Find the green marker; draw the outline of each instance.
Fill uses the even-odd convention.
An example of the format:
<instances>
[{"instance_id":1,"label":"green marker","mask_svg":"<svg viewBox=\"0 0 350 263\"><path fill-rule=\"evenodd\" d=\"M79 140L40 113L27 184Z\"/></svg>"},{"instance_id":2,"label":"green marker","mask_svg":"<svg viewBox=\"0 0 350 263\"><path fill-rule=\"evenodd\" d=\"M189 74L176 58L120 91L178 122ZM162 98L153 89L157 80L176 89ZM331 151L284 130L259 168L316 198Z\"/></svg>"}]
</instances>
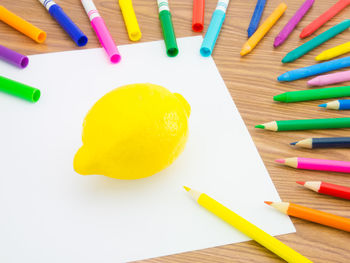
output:
<instances>
[{"instance_id":1,"label":"green marker","mask_svg":"<svg viewBox=\"0 0 350 263\"><path fill-rule=\"evenodd\" d=\"M293 102L297 102L315 100L334 98L338 98L350 96L350 86L344 86L340 87L324 88L317 89L313 89L287 92L274 96L273 100L288 103Z\"/></svg>"},{"instance_id":2,"label":"green marker","mask_svg":"<svg viewBox=\"0 0 350 263\"><path fill-rule=\"evenodd\" d=\"M319 35L295 49L288 53L282 60L283 63L287 63L292 62L301 57L310 51L327 41L342 32L350 27L350 19L345 19L345 20Z\"/></svg>"},{"instance_id":3,"label":"green marker","mask_svg":"<svg viewBox=\"0 0 350 263\"><path fill-rule=\"evenodd\" d=\"M38 101L40 97L40 90L24 84L8 79L4 77L0 76L0 91L13 95L26 100L34 103Z\"/></svg>"},{"instance_id":4,"label":"green marker","mask_svg":"<svg viewBox=\"0 0 350 263\"><path fill-rule=\"evenodd\" d=\"M266 129L266 130L277 131L301 130L323 129L344 128L350 128L350 118L329 118L327 119L313 119L291 120L286 120L274 121L255 126L255 128Z\"/></svg>"},{"instance_id":5,"label":"green marker","mask_svg":"<svg viewBox=\"0 0 350 263\"><path fill-rule=\"evenodd\" d=\"M167 55L170 57L174 57L177 56L178 52L178 48L175 35L170 12L169 5L167 0L157 0L158 4L159 13L159 17L161 24L162 29L166 48Z\"/></svg>"}]
</instances>

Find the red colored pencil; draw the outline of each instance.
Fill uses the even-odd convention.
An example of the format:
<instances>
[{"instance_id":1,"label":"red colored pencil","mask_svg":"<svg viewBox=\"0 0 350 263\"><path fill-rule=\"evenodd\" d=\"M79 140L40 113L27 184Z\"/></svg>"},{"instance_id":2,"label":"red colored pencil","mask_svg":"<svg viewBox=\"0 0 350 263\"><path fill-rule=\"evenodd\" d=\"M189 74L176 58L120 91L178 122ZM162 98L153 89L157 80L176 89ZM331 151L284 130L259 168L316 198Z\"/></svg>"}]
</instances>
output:
<instances>
[{"instance_id":1,"label":"red colored pencil","mask_svg":"<svg viewBox=\"0 0 350 263\"><path fill-rule=\"evenodd\" d=\"M300 38L304 38L309 36L313 33L324 24L349 5L350 4L350 0L340 0L330 8L307 26L303 29L300 35Z\"/></svg>"},{"instance_id":2,"label":"red colored pencil","mask_svg":"<svg viewBox=\"0 0 350 263\"><path fill-rule=\"evenodd\" d=\"M298 181L297 183L306 187L307 188L312 190L318 193L320 193L328 195L345 199L350 200L350 187L347 187L319 181L312 181L302 182Z\"/></svg>"},{"instance_id":3,"label":"red colored pencil","mask_svg":"<svg viewBox=\"0 0 350 263\"><path fill-rule=\"evenodd\" d=\"M198 32L202 32L202 31L204 27L204 14L205 0L194 0L193 3L193 16L192 27L193 31Z\"/></svg>"}]
</instances>

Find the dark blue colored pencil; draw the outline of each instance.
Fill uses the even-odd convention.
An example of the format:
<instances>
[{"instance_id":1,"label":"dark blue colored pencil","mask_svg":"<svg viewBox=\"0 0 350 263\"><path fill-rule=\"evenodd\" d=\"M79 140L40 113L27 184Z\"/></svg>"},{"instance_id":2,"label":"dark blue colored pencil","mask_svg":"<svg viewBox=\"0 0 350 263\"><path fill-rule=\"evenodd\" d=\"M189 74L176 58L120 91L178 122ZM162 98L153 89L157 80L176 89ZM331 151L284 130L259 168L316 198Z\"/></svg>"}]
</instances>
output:
<instances>
[{"instance_id":1,"label":"dark blue colored pencil","mask_svg":"<svg viewBox=\"0 0 350 263\"><path fill-rule=\"evenodd\" d=\"M250 37L254 34L257 29L259 25L266 2L266 0L258 0L252 17L250 23L250 24L247 30L248 33L248 37Z\"/></svg>"},{"instance_id":2,"label":"dark blue colored pencil","mask_svg":"<svg viewBox=\"0 0 350 263\"><path fill-rule=\"evenodd\" d=\"M324 138L312 138L306 139L296 142L291 143L291 145L299 146L299 147L312 149L321 148L350 148L350 137L328 137Z\"/></svg>"}]
</instances>

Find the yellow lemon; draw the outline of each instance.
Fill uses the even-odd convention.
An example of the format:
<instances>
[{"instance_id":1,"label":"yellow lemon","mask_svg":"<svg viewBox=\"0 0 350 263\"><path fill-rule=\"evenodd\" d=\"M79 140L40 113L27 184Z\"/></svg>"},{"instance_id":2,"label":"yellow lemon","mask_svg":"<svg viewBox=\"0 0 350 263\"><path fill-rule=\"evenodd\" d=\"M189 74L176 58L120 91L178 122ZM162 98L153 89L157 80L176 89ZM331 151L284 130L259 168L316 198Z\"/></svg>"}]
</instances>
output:
<instances>
[{"instance_id":1,"label":"yellow lemon","mask_svg":"<svg viewBox=\"0 0 350 263\"><path fill-rule=\"evenodd\" d=\"M74 168L77 173L84 175L97 174L120 179L136 179L150 176L162 170L171 164L183 151L188 137L188 118L190 114L190 106L180 94L172 93L164 87L152 84L131 84L116 89L103 96L88 112L84 120L82 137L83 145L76 154L74 160Z\"/></svg>"}]
</instances>

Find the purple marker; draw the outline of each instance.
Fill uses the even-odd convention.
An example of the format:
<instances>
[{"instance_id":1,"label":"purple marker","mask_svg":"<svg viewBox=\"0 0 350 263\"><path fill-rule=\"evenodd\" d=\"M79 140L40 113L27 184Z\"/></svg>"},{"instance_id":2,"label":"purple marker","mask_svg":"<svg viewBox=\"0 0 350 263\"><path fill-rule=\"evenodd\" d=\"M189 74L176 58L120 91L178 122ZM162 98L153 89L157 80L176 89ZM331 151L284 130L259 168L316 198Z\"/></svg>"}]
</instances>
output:
<instances>
[{"instance_id":1,"label":"purple marker","mask_svg":"<svg viewBox=\"0 0 350 263\"><path fill-rule=\"evenodd\" d=\"M294 15L285 26L278 35L275 39L274 44L273 44L275 48L282 44L287 38L297 25L313 4L315 0L306 0Z\"/></svg>"},{"instance_id":2,"label":"purple marker","mask_svg":"<svg viewBox=\"0 0 350 263\"><path fill-rule=\"evenodd\" d=\"M0 46L0 59L4 60L20 68L25 68L28 64L29 60L28 57L16 52L1 45Z\"/></svg>"}]
</instances>

